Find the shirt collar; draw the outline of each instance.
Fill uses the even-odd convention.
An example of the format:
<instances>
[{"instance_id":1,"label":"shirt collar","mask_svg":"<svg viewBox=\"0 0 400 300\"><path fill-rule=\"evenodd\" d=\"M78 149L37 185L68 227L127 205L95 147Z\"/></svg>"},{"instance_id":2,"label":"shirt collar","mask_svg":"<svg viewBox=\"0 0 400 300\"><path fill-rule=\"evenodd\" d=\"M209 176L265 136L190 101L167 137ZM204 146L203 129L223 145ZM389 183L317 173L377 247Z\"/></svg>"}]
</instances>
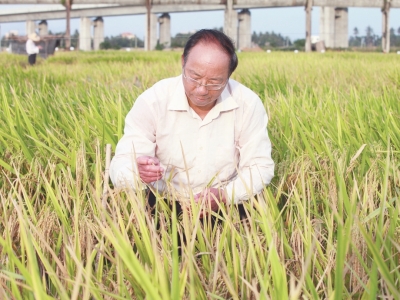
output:
<instances>
[{"instance_id":1,"label":"shirt collar","mask_svg":"<svg viewBox=\"0 0 400 300\"><path fill-rule=\"evenodd\" d=\"M178 79L177 86L172 96L171 102L170 103L168 107L168 110L187 111L189 110L189 105L186 96L182 80L182 75L181 75L176 78Z\"/></svg>"},{"instance_id":2,"label":"shirt collar","mask_svg":"<svg viewBox=\"0 0 400 300\"><path fill-rule=\"evenodd\" d=\"M189 109L189 104L185 92L182 80L182 75L177 77L178 79L177 87L173 95L170 103L167 110L188 111ZM235 109L239 107L237 103L232 96L231 93L230 81L229 80L220 96L217 100L216 104L212 110L219 114L220 112Z\"/></svg>"},{"instance_id":3,"label":"shirt collar","mask_svg":"<svg viewBox=\"0 0 400 300\"><path fill-rule=\"evenodd\" d=\"M232 96L231 89L230 80L229 80L223 91L220 96L217 100L216 105L213 107L219 112L226 111L238 108L239 107L236 101L235 100Z\"/></svg>"}]
</instances>

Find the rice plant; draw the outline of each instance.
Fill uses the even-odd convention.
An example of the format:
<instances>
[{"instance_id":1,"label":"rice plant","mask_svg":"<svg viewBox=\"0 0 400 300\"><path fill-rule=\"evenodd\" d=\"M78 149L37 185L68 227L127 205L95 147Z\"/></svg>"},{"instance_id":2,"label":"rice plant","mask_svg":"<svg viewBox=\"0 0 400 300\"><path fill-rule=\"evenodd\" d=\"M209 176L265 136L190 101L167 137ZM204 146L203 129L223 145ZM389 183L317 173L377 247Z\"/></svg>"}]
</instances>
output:
<instances>
[{"instance_id":1,"label":"rice plant","mask_svg":"<svg viewBox=\"0 0 400 300\"><path fill-rule=\"evenodd\" d=\"M313 299L372 299L381 298L400 299L400 62L395 55L348 53L304 54L280 53L239 53L239 68L232 76L259 94L269 115L269 131L273 146L273 157L277 166L275 179L258 197L254 197L245 204L251 218L241 223L235 209L229 206L221 207L223 222L217 226L210 226L211 219L199 220L200 209L196 207L177 218L173 208L160 201L154 219L148 212L144 193L118 190L106 181L106 202L102 202L104 196L105 144L111 144L113 149L122 135L125 117L138 95L160 79L180 75L180 52L109 52L83 53L75 52L58 54L29 68L23 56L0 55L2 74L0 78L0 298L5 299Z\"/></svg>"}]
</instances>

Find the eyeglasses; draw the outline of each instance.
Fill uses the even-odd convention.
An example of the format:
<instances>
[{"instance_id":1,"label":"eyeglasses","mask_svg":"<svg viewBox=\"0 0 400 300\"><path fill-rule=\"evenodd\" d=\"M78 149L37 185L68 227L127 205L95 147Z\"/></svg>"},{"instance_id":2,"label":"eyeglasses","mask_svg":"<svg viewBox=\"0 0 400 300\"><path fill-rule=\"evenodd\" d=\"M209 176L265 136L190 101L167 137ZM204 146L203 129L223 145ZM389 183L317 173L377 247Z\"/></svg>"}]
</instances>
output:
<instances>
[{"instance_id":1,"label":"eyeglasses","mask_svg":"<svg viewBox=\"0 0 400 300\"><path fill-rule=\"evenodd\" d=\"M196 88L198 88L201 86L203 86L208 90L214 91L219 90L222 88L226 85L227 81L225 83L221 84L211 84L205 85L194 79L185 75L184 69L182 67L182 74L185 79L191 84L196 85Z\"/></svg>"}]
</instances>

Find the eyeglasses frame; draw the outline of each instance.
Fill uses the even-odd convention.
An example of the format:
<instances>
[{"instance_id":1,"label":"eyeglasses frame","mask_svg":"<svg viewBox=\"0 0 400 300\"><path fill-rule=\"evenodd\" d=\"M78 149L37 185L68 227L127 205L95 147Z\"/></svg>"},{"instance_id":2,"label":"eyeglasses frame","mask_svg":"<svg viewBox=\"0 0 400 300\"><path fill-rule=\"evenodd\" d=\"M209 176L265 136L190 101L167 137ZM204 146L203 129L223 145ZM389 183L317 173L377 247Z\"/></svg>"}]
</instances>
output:
<instances>
[{"instance_id":1,"label":"eyeglasses frame","mask_svg":"<svg viewBox=\"0 0 400 300\"><path fill-rule=\"evenodd\" d=\"M197 84L196 88L203 86L209 91L216 91L221 90L221 88L225 87L229 79L225 80L227 81L221 84L213 84L205 85L199 82L199 81L192 78L186 75L185 72L184 68L182 68L182 74L185 79L190 83L195 84ZM219 87L216 89L210 89L210 87Z\"/></svg>"}]
</instances>

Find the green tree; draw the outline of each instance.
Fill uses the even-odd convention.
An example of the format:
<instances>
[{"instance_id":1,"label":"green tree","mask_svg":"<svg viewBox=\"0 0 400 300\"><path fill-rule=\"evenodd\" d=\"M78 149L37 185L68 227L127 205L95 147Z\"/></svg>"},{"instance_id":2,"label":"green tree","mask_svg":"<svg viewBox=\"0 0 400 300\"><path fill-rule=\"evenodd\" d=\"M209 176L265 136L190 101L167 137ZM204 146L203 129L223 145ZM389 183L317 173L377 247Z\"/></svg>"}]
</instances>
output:
<instances>
[{"instance_id":1,"label":"green tree","mask_svg":"<svg viewBox=\"0 0 400 300\"><path fill-rule=\"evenodd\" d=\"M373 29L369 26L367 26L366 31L366 36L365 38L367 47L368 46L372 46L374 43L374 34Z\"/></svg>"},{"instance_id":2,"label":"green tree","mask_svg":"<svg viewBox=\"0 0 400 300\"><path fill-rule=\"evenodd\" d=\"M174 48L180 48L185 46L189 38L192 34L193 33L179 33L174 36L176 37L172 37L171 40L171 47Z\"/></svg>"},{"instance_id":3,"label":"green tree","mask_svg":"<svg viewBox=\"0 0 400 300\"><path fill-rule=\"evenodd\" d=\"M357 42L359 33L359 31L357 27L356 26L353 30L353 33L355 37L355 41L354 46L357 46Z\"/></svg>"},{"instance_id":4,"label":"green tree","mask_svg":"<svg viewBox=\"0 0 400 300\"><path fill-rule=\"evenodd\" d=\"M138 38L134 39L131 39L125 38L120 35L117 36L105 37L105 41L100 44L100 49L106 49L104 50L111 49L115 49L117 50L123 48L133 48L137 46L137 47L142 48L144 47L144 41Z\"/></svg>"},{"instance_id":5,"label":"green tree","mask_svg":"<svg viewBox=\"0 0 400 300\"><path fill-rule=\"evenodd\" d=\"M269 32L262 33L262 32L257 33L254 31L252 35L252 42L256 44L261 47L271 47L273 48L286 47L291 45L290 39L287 37L282 36L281 34L277 34L272 31L271 33Z\"/></svg>"},{"instance_id":6,"label":"green tree","mask_svg":"<svg viewBox=\"0 0 400 300\"><path fill-rule=\"evenodd\" d=\"M157 41L157 46L156 44L155 50L162 51L164 49L164 45L159 43L159 41Z\"/></svg>"},{"instance_id":7,"label":"green tree","mask_svg":"<svg viewBox=\"0 0 400 300\"><path fill-rule=\"evenodd\" d=\"M295 44L296 48L304 48L305 46L305 39L298 39L294 41L294 46Z\"/></svg>"},{"instance_id":8,"label":"green tree","mask_svg":"<svg viewBox=\"0 0 400 300\"><path fill-rule=\"evenodd\" d=\"M109 40L105 40L104 42L100 43L100 49L106 50L111 49L112 49L112 46Z\"/></svg>"},{"instance_id":9,"label":"green tree","mask_svg":"<svg viewBox=\"0 0 400 300\"><path fill-rule=\"evenodd\" d=\"M75 31L73 35L71 37L71 46L75 48L75 50L78 46L79 36L79 32L76 28Z\"/></svg>"}]
</instances>

